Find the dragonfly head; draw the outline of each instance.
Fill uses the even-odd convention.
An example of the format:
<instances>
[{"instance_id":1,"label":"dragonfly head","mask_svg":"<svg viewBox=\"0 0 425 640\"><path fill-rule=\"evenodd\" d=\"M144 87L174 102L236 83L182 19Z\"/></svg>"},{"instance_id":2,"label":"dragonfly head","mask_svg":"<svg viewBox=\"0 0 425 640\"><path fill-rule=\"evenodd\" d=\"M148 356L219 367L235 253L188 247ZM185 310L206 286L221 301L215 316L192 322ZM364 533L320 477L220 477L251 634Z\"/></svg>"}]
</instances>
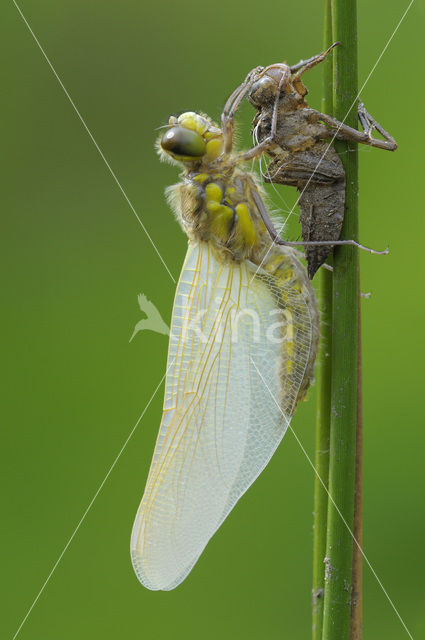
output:
<instances>
[{"instance_id":1,"label":"dragonfly head","mask_svg":"<svg viewBox=\"0 0 425 640\"><path fill-rule=\"evenodd\" d=\"M299 102L302 97L295 90L291 82L291 70L289 66L284 63L277 63L264 68L258 75L252 86L248 95L249 100L256 108L260 108L266 105L273 104L277 91L280 91L280 99L286 99L292 102Z\"/></svg>"},{"instance_id":2,"label":"dragonfly head","mask_svg":"<svg viewBox=\"0 0 425 640\"><path fill-rule=\"evenodd\" d=\"M157 141L157 147L161 156L190 166L210 162L214 160L222 153L223 141L222 131L207 116L191 112L186 112L177 117L173 116L170 117L167 130Z\"/></svg>"}]
</instances>

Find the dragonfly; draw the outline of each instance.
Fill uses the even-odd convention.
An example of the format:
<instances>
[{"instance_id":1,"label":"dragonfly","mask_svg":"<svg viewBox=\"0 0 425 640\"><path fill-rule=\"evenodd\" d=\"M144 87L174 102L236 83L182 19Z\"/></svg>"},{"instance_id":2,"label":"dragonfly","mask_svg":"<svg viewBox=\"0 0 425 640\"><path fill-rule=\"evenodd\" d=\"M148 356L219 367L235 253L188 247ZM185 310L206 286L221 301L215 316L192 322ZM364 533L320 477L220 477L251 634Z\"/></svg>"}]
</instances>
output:
<instances>
[{"instance_id":1,"label":"dragonfly","mask_svg":"<svg viewBox=\"0 0 425 640\"><path fill-rule=\"evenodd\" d=\"M279 238L261 186L255 174L246 168L247 163L267 152L273 142L277 121L277 103L274 108L269 137L247 151L234 151L234 116L240 104L249 91L260 70L255 68L227 100L219 126L203 113L187 112L171 117L156 144L160 157L181 167L180 181L166 190L167 199L188 240L188 248L176 290L171 322L163 414L143 497L137 512L131 536L131 560L139 581L150 590L172 590L186 578L209 541L241 497L267 465L283 437L299 402L305 398L313 377L319 338L319 313L314 290L294 243Z\"/></svg>"}]
</instances>

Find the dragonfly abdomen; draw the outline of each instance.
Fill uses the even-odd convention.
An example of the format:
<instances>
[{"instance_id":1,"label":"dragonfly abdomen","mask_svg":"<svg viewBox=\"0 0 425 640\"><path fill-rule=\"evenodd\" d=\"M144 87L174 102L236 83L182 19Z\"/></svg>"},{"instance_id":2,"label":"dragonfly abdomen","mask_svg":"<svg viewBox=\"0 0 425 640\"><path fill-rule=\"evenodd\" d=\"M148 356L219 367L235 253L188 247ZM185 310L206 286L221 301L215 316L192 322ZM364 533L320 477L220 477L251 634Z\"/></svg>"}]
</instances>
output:
<instances>
[{"instance_id":1,"label":"dragonfly abdomen","mask_svg":"<svg viewBox=\"0 0 425 640\"><path fill-rule=\"evenodd\" d=\"M319 312L313 288L302 265L299 260L296 251L287 247L280 247L273 245L266 255L263 265L264 270L273 277L268 282L275 295L278 307L282 310L283 332L281 349L282 361L280 372L282 384L282 410L289 415L293 414L299 401L304 399L314 376L314 365L317 353L319 337Z\"/></svg>"}]
</instances>

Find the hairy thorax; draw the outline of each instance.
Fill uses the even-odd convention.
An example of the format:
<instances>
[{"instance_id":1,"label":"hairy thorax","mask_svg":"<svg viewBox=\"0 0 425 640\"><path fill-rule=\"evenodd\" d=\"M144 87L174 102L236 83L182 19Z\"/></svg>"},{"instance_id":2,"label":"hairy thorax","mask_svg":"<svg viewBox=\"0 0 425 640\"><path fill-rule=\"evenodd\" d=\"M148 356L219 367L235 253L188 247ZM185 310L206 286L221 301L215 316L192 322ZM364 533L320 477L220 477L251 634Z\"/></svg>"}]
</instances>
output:
<instances>
[{"instance_id":1,"label":"hairy thorax","mask_svg":"<svg viewBox=\"0 0 425 640\"><path fill-rule=\"evenodd\" d=\"M210 242L222 256L239 262L248 259L256 263L266 244L271 244L264 224L253 199L253 192L260 192L253 175L228 165L225 171L191 171L186 173L182 182L167 189L167 196L177 218L190 240Z\"/></svg>"}]
</instances>

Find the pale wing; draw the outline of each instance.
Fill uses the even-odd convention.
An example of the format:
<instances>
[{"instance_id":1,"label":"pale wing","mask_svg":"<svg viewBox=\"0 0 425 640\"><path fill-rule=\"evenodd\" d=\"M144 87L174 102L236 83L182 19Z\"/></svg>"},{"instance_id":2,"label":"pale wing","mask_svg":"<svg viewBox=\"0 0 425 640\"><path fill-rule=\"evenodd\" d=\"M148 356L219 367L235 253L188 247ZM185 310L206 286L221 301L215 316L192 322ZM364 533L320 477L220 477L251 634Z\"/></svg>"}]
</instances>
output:
<instances>
[{"instance_id":1,"label":"pale wing","mask_svg":"<svg viewBox=\"0 0 425 640\"><path fill-rule=\"evenodd\" d=\"M308 307L302 297L292 302L292 318L298 314L297 348L301 345L295 362L289 361L293 348L289 349L282 333L288 329L278 311L278 300L293 293L284 291L264 276L255 276L247 263L220 262L206 243L189 246L176 293L171 330L163 417L145 490L134 524L131 541L132 562L139 579L147 588L169 590L178 585L188 574L209 540L231 509L269 461L287 428L304 374L311 343L311 326ZM293 327L288 339L293 341Z\"/></svg>"}]
</instances>

